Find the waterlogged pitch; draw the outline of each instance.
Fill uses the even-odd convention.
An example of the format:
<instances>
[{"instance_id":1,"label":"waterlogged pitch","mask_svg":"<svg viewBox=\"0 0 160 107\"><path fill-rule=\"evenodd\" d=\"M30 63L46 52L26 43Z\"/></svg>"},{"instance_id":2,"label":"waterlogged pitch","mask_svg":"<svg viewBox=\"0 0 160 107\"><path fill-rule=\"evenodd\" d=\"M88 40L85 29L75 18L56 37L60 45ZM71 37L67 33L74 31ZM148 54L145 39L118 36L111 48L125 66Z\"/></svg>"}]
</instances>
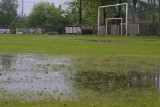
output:
<instances>
[{"instance_id":1,"label":"waterlogged pitch","mask_svg":"<svg viewBox=\"0 0 160 107\"><path fill-rule=\"evenodd\" d=\"M69 65L68 62L67 64L68 60L67 58L53 57L39 55L35 55L29 54L30 55L24 54L25 55L21 54L17 55L0 55L1 62L0 66L1 72L0 81L1 85L0 88L5 90L17 96L19 96L26 99L27 100L32 100L36 99L36 100L53 96L53 97L58 98L63 98L67 97L68 96L66 95L71 93L72 89L71 85L68 79L69 78L71 77L71 73L67 69ZM31 96L28 99L27 96Z\"/></svg>"},{"instance_id":2,"label":"waterlogged pitch","mask_svg":"<svg viewBox=\"0 0 160 107\"><path fill-rule=\"evenodd\" d=\"M36 107L34 106L42 107L46 106L51 107L61 107L65 106L74 107L110 107L115 106L120 107L133 107L137 106L154 107L159 107L160 103L160 41L159 37L132 37L96 36L67 36L69 35L61 36L27 35L0 35L0 40L0 103L1 107L8 107L13 106L20 107L24 106L31 107Z\"/></svg>"}]
</instances>

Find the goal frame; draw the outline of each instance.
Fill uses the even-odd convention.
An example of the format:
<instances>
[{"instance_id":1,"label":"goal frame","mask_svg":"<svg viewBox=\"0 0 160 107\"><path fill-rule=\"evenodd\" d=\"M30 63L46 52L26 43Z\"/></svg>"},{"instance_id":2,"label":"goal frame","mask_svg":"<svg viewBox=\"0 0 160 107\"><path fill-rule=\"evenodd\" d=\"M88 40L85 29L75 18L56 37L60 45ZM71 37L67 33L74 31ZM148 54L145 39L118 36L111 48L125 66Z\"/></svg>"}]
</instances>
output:
<instances>
[{"instance_id":1,"label":"goal frame","mask_svg":"<svg viewBox=\"0 0 160 107\"><path fill-rule=\"evenodd\" d=\"M126 7L126 12L125 21L125 25L126 37L128 34L128 3L122 3L120 4L109 5L103 6L99 6L98 9L98 27L97 32L98 30L98 35L100 35L100 9L103 8L113 7L125 5Z\"/></svg>"},{"instance_id":2,"label":"goal frame","mask_svg":"<svg viewBox=\"0 0 160 107\"><path fill-rule=\"evenodd\" d=\"M106 18L106 35L108 35L108 20L120 20L121 22L121 37L123 34L123 18Z\"/></svg>"}]
</instances>

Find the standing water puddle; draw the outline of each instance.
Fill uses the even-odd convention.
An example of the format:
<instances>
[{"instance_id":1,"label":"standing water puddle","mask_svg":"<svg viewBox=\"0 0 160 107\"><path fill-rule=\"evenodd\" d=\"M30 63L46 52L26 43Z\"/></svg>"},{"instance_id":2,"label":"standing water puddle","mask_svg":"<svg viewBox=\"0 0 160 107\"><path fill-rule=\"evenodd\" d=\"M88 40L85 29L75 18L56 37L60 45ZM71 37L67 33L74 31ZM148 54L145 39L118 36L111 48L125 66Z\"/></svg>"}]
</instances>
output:
<instances>
[{"instance_id":1,"label":"standing water puddle","mask_svg":"<svg viewBox=\"0 0 160 107\"><path fill-rule=\"evenodd\" d=\"M18 54L20 55L0 55L0 91L5 89L5 92L10 93L12 94L14 99L14 95L24 99L28 98L29 100L33 100L44 99L49 97L64 99L69 99L76 98L79 96L79 92L84 95L86 95L84 91L80 92L81 90L86 89L92 90L98 92L107 92L106 90L125 89L129 88L146 89L151 89L156 88L160 89L160 75L158 74L153 74L145 72L130 72L122 74L113 72L108 72L86 71L79 71L72 73L70 66L73 66L72 65L69 58L48 56L44 55L22 54ZM9 93L8 97L5 93L0 93L0 99L11 97Z\"/></svg>"},{"instance_id":2,"label":"standing water puddle","mask_svg":"<svg viewBox=\"0 0 160 107\"><path fill-rule=\"evenodd\" d=\"M78 71L75 76L75 80L79 85L81 87L95 91L102 92L106 92L108 90L116 90L138 89L144 89L149 90L156 89L160 90L160 75L158 74L151 73L145 72L132 72L124 73L106 72L88 71Z\"/></svg>"},{"instance_id":3,"label":"standing water puddle","mask_svg":"<svg viewBox=\"0 0 160 107\"><path fill-rule=\"evenodd\" d=\"M72 90L71 82L69 79L71 76L71 72L68 71L69 63L68 64L69 59L65 58L56 57L52 57L39 55L34 55L28 54L30 55L25 54L27 55L18 55L14 56L10 55L1 55L0 58L0 89L4 89L9 92L16 94L23 95L23 93L31 94L33 98L34 96L36 99L38 94L38 99L43 98L49 95L54 97L57 98L61 97L66 98L68 98L68 94L70 94Z\"/></svg>"}]
</instances>

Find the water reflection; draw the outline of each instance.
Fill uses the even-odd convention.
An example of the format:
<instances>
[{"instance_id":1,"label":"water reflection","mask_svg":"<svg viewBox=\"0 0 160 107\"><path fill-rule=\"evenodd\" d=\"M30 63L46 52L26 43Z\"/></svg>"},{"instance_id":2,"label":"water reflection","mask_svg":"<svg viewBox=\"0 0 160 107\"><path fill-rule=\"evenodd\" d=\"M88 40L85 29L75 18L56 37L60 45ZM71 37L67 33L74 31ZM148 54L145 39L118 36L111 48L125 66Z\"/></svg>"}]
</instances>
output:
<instances>
[{"instance_id":1,"label":"water reflection","mask_svg":"<svg viewBox=\"0 0 160 107\"><path fill-rule=\"evenodd\" d=\"M102 40L90 39L72 39L70 40L75 40L84 41L93 42L106 43L120 43L120 41L118 40Z\"/></svg>"},{"instance_id":2,"label":"water reflection","mask_svg":"<svg viewBox=\"0 0 160 107\"><path fill-rule=\"evenodd\" d=\"M63 98L68 98L68 95L72 92L72 88L71 83L69 79L71 77L71 73L68 70L69 63L69 59L65 58L57 57L53 57L42 55L35 55L29 54L23 55L15 55L13 56L9 55L1 55L0 64L1 69L0 74L0 88L7 90L9 92L17 94L17 93L20 94L25 92L30 93L40 92L41 93L41 97L45 94L50 95L56 98L62 97ZM36 96L37 95L33 96L36 97Z\"/></svg>"},{"instance_id":3,"label":"water reflection","mask_svg":"<svg viewBox=\"0 0 160 107\"><path fill-rule=\"evenodd\" d=\"M9 70L11 67L13 59L13 56L9 55L0 55L0 61L1 65L0 63L0 69L5 70Z\"/></svg>"},{"instance_id":4,"label":"water reflection","mask_svg":"<svg viewBox=\"0 0 160 107\"><path fill-rule=\"evenodd\" d=\"M152 89L156 88L160 89L160 75L158 74L151 73L147 72L137 72L130 70L130 72L123 73L115 72L108 72L86 71L81 71L71 72L70 66L72 66L72 64L70 64L70 59L62 57L57 57L42 55L24 54L21 54L17 55L0 55L0 89L4 89L8 92L10 92L16 94L16 96L24 97L26 99L28 94L28 98L32 100L31 98L37 99L45 98L49 96L56 98L67 99L77 98L77 97L79 93L80 89L89 89L94 91L103 92L107 90L121 90L130 88L133 89ZM0 93L0 100L2 98L1 97L5 97L7 95L1 95L4 93ZM77 87L74 86L79 86Z\"/></svg>"},{"instance_id":5,"label":"water reflection","mask_svg":"<svg viewBox=\"0 0 160 107\"><path fill-rule=\"evenodd\" d=\"M155 77L156 83L157 88L160 90L160 74Z\"/></svg>"},{"instance_id":6,"label":"water reflection","mask_svg":"<svg viewBox=\"0 0 160 107\"><path fill-rule=\"evenodd\" d=\"M106 72L88 71L80 71L82 72L77 72L75 76L75 80L79 87L81 87L89 89L96 91L104 91L109 89L110 90L125 89L130 88L135 89L155 89L153 88L158 87L159 90L160 88L160 78L159 74L158 76L152 73L144 72L130 72L124 73ZM155 78L156 76L156 80Z\"/></svg>"}]
</instances>

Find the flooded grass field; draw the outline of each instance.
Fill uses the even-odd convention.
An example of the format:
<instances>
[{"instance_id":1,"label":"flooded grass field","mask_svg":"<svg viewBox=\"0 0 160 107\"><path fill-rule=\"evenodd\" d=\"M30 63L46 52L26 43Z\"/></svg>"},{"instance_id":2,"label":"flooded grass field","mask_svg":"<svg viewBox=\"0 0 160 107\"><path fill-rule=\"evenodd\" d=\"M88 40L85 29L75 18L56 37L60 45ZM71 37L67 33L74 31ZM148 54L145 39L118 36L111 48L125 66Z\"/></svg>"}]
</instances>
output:
<instances>
[{"instance_id":1,"label":"flooded grass field","mask_svg":"<svg viewBox=\"0 0 160 107\"><path fill-rule=\"evenodd\" d=\"M74 62L76 68L75 79L79 85L88 89L105 92L109 89L110 90L114 90L141 89L150 90L155 89L160 90L160 59L149 58L143 57L120 56L114 57L116 56L109 56L111 57L106 56L100 57L101 56L95 57L91 57L87 56L89 57L78 58L76 62Z\"/></svg>"},{"instance_id":2,"label":"flooded grass field","mask_svg":"<svg viewBox=\"0 0 160 107\"><path fill-rule=\"evenodd\" d=\"M0 107L160 107L160 54L160 39L157 37L130 37L126 38L122 37L111 37L65 36L22 36L16 35L10 36L2 35L0 39Z\"/></svg>"},{"instance_id":3,"label":"flooded grass field","mask_svg":"<svg viewBox=\"0 0 160 107\"><path fill-rule=\"evenodd\" d=\"M98 105L101 103L105 105L105 101L115 100L115 93L117 93L117 95L121 94L126 101L126 96L125 94L129 95L128 100L131 98L135 99L140 93L145 92L145 94L158 93L155 95L159 95L160 89L160 74L159 70L160 66L159 59L150 59L131 57L126 57L122 56L116 57L83 57L71 58L45 55L27 54L19 54L15 55L1 54L0 57L0 100L4 101L9 101L13 99L19 99L25 102L42 101L48 99L64 101L84 102L82 104L86 105L87 103L95 102L91 104ZM159 101L160 99L156 96L158 98L155 100ZM138 97L143 97L143 95ZM145 95L145 97L149 95ZM116 96L117 97L121 96Z\"/></svg>"},{"instance_id":4,"label":"flooded grass field","mask_svg":"<svg viewBox=\"0 0 160 107\"><path fill-rule=\"evenodd\" d=\"M27 100L36 100L44 98L47 98L48 96L52 96L55 98L68 98L70 93L72 92L72 88L71 83L69 79L70 78L72 77L71 73L68 69L70 65L70 64L67 58L53 57L46 56L41 55L25 54L21 54L17 55L0 55L0 83L0 88L6 90L6 92L11 93L18 96L21 95L20 97L24 97L26 101ZM4 96L1 95L2 100ZM29 96L29 98L26 97Z\"/></svg>"}]
</instances>

